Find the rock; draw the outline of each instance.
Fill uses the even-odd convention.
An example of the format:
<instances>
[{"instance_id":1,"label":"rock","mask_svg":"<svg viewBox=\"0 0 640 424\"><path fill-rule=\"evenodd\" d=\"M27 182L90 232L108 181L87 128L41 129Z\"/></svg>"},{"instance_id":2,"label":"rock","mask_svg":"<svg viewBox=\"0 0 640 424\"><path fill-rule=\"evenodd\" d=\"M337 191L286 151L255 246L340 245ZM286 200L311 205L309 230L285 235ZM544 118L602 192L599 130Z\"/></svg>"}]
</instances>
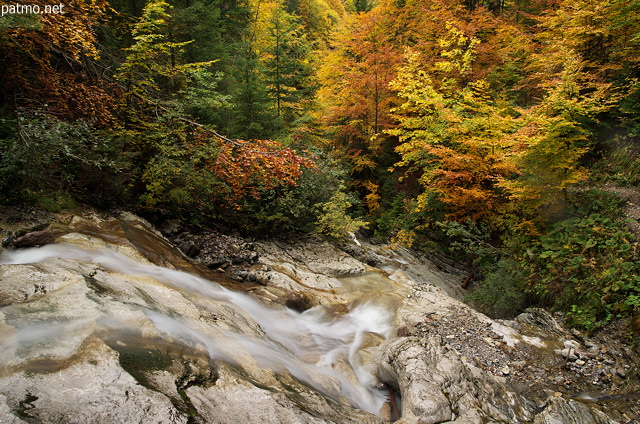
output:
<instances>
[{"instance_id":1,"label":"rock","mask_svg":"<svg viewBox=\"0 0 640 424\"><path fill-rule=\"evenodd\" d=\"M267 267L263 265L257 265L250 268L247 272L246 280L265 286L268 284L271 279L271 274Z\"/></svg>"},{"instance_id":2,"label":"rock","mask_svg":"<svg viewBox=\"0 0 640 424\"><path fill-rule=\"evenodd\" d=\"M328 277L342 277L360 274L366 271L365 265L361 262L341 251L326 241L318 240L314 240L306 243L296 242L264 243L257 243L264 257L264 263L272 263L281 262L283 258L280 252L286 252L286 257L300 268L305 268L311 273Z\"/></svg>"},{"instance_id":3,"label":"rock","mask_svg":"<svg viewBox=\"0 0 640 424\"><path fill-rule=\"evenodd\" d=\"M182 230L182 226L179 220L175 219L164 220L159 226L159 229L162 234L168 237L171 237L176 235Z\"/></svg>"},{"instance_id":4,"label":"rock","mask_svg":"<svg viewBox=\"0 0 640 424\"><path fill-rule=\"evenodd\" d=\"M371 266L379 266L383 261L377 256L371 253L366 251L362 247L355 244L345 244L340 245L340 249L353 257L361 262L365 263Z\"/></svg>"},{"instance_id":5,"label":"rock","mask_svg":"<svg viewBox=\"0 0 640 424\"><path fill-rule=\"evenodd\" d=\"M160 393L142 386L129 374L119 367L117 354L103 347L95 346L86 362L79 363L52 373L38 374L32 377L22 372L3 379L0 383L0 390L4 395L3 407L29 418L29 422L54 422L101 423L150 422L166 424L186 424L189 420L188 416L176 409L171 400ZM6 422L17 418L13 413L0 417L0 421Z\"/></svg>"},{"instance_id":6,"label":"rock","mask_svg":"<svg viewBox=\"0 0 640 424\"><path fill-rule=\"evenodd\" d=\"M547 333L562 335L566 334L566 330L562 328L554 317L547 311L541 308L528 308L525 312L519 315L515 319L515 321L520 324L527 324L535 327Z\"/></svg>"},{"instance_id":7,"label":"rock","mask_svg":"<svg viewBox=\"0 0 640 424\"><path fill-rule=\"evenodd\" d=\"M575 352L575 349L571 348L567 348L560 350L556 350L555 352L565 358L566 358L571 361L574 361L578 359L578 357Z\"/></svg>"},{"instance_id":8,"label":"rock","mask_svg":"<svg viewBox=\"0 0 640 424\"><path fill-rule=\"evenodd\" d=\"M194 244L185 252L188 257L193 258L197 257L200 254L201 250L197 245Z\"/></svg>"},{"instance_id":9,"label":"rock","mask_svg":"<svg viewBox=\"0 0 640 424\"><path fill-rule=\"evenodd\" d=\"M60 236L66 233L66 231L60 230L44 230L40 231L36 231L29 233L17 238L11 243L14 247L19 248L24 248L44 245L52 243Z\"/></svg>"},{"instance_id":10,"label":"rock","mask_svg":"<svg viewBox=\"0 0 640 424\"><path fill-rule=\"evenodd\" d=\"M566 340L563 342L563 346L566 348L570 349L579 350L580 348L580 343L574 340Z\"/></svg>"},{"instance_id":11,"label":"rock","mask_svg":"<svg viewBox=\"0 0 640 424\"><path fill-rule=\"evenodd\" d=\"M242 341L254 341L261 349L257 358L275 344L269 340L260 345L268 320L259 323L247 312L231 305L227 296L240 296L190 274L153 266L133 242L108 234L99 234L101 222L89 229L95 236L71 232L60 239L87 250L53 244L34 251L16 250L16 254L41 256L35 263L11 264L10 255L5 255L0 262L0 378L0 423L38 422L117 423L139 422L176 424L192 422L253 423L381 423L379 417L353 407L345 396L339 394L340 382L326 375L328 396L297 381L278 362L290 357L282 354L275 364L259 364L242 349ZM163 240L148 235L144 245L145 252L164 251ZM299 309L309 308L311 303L291 295L289 305ZM263 264L257 271L267 278L274 270ZM109 222L107 228L122 228L118 222ZM310 364L296 370L306 376ZM183 258L174 250L170 258ZM128 256L120 260L114 251ZM223 347L234 354L217 351Z\"/></svg>"},{"instance_id":12,"label":"rock","mask_svg":"<svg viewBox=\"0 0 640 424\"><path fill-rule=\"evenodd\" d=\"M621 367L617 367L619 368L616 368L616 374L621 377L624 378L625 378L628 376L628 372L625 368Z\"/></svg>"},{"instance_id":13,"label":"rock","mask_svg":"<svg viewBox=\"0 0 640 424\"><path fill-rule=\"evenodd\" d=\"M238 237L218 234L191 234L176 227L170 231L185 252L239 280L259 283L228 285L251 293L250 297L218 287L215 283L175 271L192 263L162 237L151 236L153 229L131 214L125 222L73 219L72 232L56 239L100 253L53 258L30 264L0 266L0 423L32 422L301 423L381 423L381 419L352 405L340 388L354 381L356 371L372 388L385 383L400 393L403 412L398 424L439 423L534 422L538 424L612 422L604 413L570 400L571 395L593 380L603 393L621 373L629 373L625 385L635 379L635 368L624 367L615 349L592 360L548 312L530 309L515 322L492 320L444 293L459 288L460 275L448 275L415 253L364 244L352 253L370 252L385 266L378 270L318 239L283 242L248 242ZM329 374L315 375L319 352L308 353L308 362L281 363L292 357L293 349L270 356L268 350L285 346L296 326L280 325L281 316L301 318L303 328L312 316L338 334L345 330L345 316L361 325L381 322L380 328L351 336L361 345L346 359L331 364ZM336 343L305 333L296 347L328 345ZM281 338L265 339L269 326L282 331ZM111 252L122 253L132 260L114 264ZM548 353L554 349L574 360L570 364ZM358 307L374 303L377 308L359 316ZM256 313L264 304L273 306L273 314ZM248 308L237 308L230 300L239 296ZM365 409L375 413L380 404L363 403ZM339 382L330 376L350 369ZM206 273L220 283L228 277ZM258 350L251 355L244 346ZM587 349L593 347L580 337Z\"/></svg>"},{"instance_id":14,"label":"rock","mask_svg":"<svg viewBox=\"0 0 640 424\"><path fill-rule=\"evenodd\" d=\"M543 411L535 417L534 424L614 424L615 422L600 411L593 411L584 404L571 400L567 400L559 396L555 396L548 399Z\"/></svg>"},{"instance_id":15,"label":"rock","mask_svg":"<svg viewBox=\"0 0 640 424\"><path fill-rule=\"evenodd\" d=\"M201 259L204 264L209 268L212 269L216 269L226 264L230 263L229 258L228 258L224 256L208 256L205 258Z\"/></svg>"},{"instance_id":16,"label":"rock","mask_svg":"<svg viewBox=\"0 0 640 424\"><path fill-rule=\"evenodd\" d=\"M406 423L436 423L450 421L456 410L458 422L484 422L488 421L509 422L527 421L533 418L532 409L521 397L505 389L503 384L489 375L481 373L467 365L452 351L445 350L440 337L428 337L421 342L413 338L402 338L389 340L381 345L376 361L379 365L377 372L379 379L401 393L403 409L402 418L399 422Z\"/></svg>"}]
</instances>

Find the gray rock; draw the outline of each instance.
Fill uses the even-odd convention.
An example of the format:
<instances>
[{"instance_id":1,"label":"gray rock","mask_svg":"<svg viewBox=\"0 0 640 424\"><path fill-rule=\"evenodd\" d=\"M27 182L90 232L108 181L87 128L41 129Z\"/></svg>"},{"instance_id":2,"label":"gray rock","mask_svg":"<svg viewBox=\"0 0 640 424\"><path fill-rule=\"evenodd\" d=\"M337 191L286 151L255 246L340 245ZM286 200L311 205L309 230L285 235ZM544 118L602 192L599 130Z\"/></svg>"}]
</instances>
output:
<instances>
[{"instance_id":1,"label":"gray rock","mask_svg":"<svg viewBox=\"0 0 640 424\"><path fill-rule=\"evenodd\" d=\"M383 343L376 359L379 379L401 393L403 406L402 423L421 423L428 424L452 421L456 410L456 422L485 422L489 421L514 422L530 420L533 416L532 411L523 398L507 390L499 380L464 363L456 353L445 349L439 337L429 337L420 341L414 338L406 338L394 339Z\"/></svg>"},{"instance_id":2,"label":"gray rock","mask_svg":"<svg viewBox=\"0 0 640 424\"><path fill-rule=\"evenodd\" d=\"M615 422L601 412L592 410L584 404L571 400L567 400L561 397L549 397L544 410L535 417L534 424L614 424Z\"/></svg>"},{"instance_id":3,"label":"gray rock","mask_svg":"<svg viewBox=\"0 0 640 424\"><path fill-rule=\"evenodd\" d=\"M71 232L60 239L91 251L106 249L104 255L53 246L57 255L76 252L65 259L51 258L32 264L0 265L0 296L3 306L0 310L0 422L157 423L215 422L224 423L381 423L375 415L354 408L343 395L330 397L296 381L280 365L275 371L259 364L245 353L216 353L226 361L209 358L218 347L234 342L225 339L229 333L258 340L265 335L261 325L242 310L232 307L225 298L205 297L198 293L209 293L211 282L191 280L187 275L153 267L131 243L116 245L104 240L121 240L114 237L99 238ZM115 263L109 252L126 254L132 261ZM262 264L257 270L267 281L273 269ZM148 267L150 274L144 276L135 263ZM179 288L184 279L192 289ZM163 321L152 321L151 311ZM181 336L181 331L201 336ZM179 326L188 323L188 331ZM46 250L32 251L39 254Z\"/></svg>"},{"instance_id":4,"label":"gray rock","mask_svg":"<svg viewBox=\"0 0 640 424\"><path fill-rule=\"evenodd\" d=\"M520 324L527 324L535 327L544 332L552 334L563 335L568 332L560 326L555 318L547 311L541 308L528 308L525 312L516 317L515 321Z\"/></svg>"}]
</instances>

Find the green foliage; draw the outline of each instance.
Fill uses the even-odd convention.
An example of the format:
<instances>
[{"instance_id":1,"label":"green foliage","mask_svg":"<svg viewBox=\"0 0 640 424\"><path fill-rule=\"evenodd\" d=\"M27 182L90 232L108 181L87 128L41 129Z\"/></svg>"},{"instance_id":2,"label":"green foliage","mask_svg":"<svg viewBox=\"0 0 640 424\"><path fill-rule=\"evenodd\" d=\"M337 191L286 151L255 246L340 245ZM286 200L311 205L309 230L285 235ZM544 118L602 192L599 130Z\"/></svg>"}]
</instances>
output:
<instances>
[{"instance_id":1,"label":"green foliage","mask_svg":"<svg viewBox=\"0 0 640 424\"><path fill-rule=\"evenodd\" d=\"M232 95L232 102L233 106L229 111L229 119L226 128L229 134L235 137L245 139L267 138L273 137L282 126L282 121L278 118L276 109L274 105L274 101L269 95L266 82L263 77L261 70L261 65L253 51L248 49L239 61L239 68L237 73L234 77L236 90Z\"/></svg>"},{"instance_id":2,"label":"green foliage","mask_svg":"<svg viewBox=\"0 0 640 424\"><path fill-rule=\"evenodd\" d=\"M468 266L473 269L480 271L484 271L491 270L494 263L498 261L504 253L493 245L492 235L486 227L477 222L469 220L465 222L447 221L436 222L433 237L437 239L445 252L458 260L467 262Z\"/></svg>"},{"instance_id":3,"label":"green foliage","mask_svg":"<svg viewBox=\"0 0 640 424\"><path fill-rule=\"evenodd\" d=\"M394 236L402 230L407 231L413 230L417 225L417 217L415 213L415 203L405 199L403 195L396 195L390 206L383 211L375 221L374 235L379 238L384 239Z\"/></svg>"},{"instance_id":4,"label":"green foliage","mask_svg":"<svg viewBox=\"0 0 640 424\"><path fill-rule=\"evenodd\" d=\"M317 88L314 79L314 69L311 62L311 46L307 39L302 26L298 18L277 7L269 22L270 43L263 60L266 69L265 74L267 85L267 91L276 104L277 116L289 125L309 110L309 101L313 96Z\"/></svg>"},{"instance_id":5,"label":"green foliage","mask_svg":"<svg viewBox=\"0 0 640 424\"><path fill-rule=\"evenodd\" d=\"M117 175L125 164L124 159L120 154L120 145L118 140L93 128L86 121L65 122L45 114L20 115L14 120L10 120L17 130L0 140L0 195L6 202L33 201L41 197L48 204L47 209L55 208L49 204L57 202L68 203L63 192L76 193L92 204L107 205L114 201L124 193L121 177Z\"/></svg>"},{"instance_id":6,"label":"green foliage","mask_svg":"<svg viewBox=\"0 0 640 424\"><path fill-rule=\"evenodd\" d=\"M369 224L361 219L353 218L348 214L348 210L356 201L343 191L343 186L340 190L336 191L328 202L323 203L318 206L321 212L318 221L317 233L339 239L347 239L355 232L362 228L366 228Z\"/></svg>"},{"instance_id":7,"label":"green foliage","mask_svg":"<svg viewBox=\"0 0 640 424\"><path fill-rule=\"evenodd\" d=\"M640 293L640 262L638 258L638 243L634 236L628 232L623 221L610 218L598 213L588 213L558 222L544 235L527 247L526 253L523 258L523 265L529 275L528 290L557 308L568 311L570 324L592 330L606 323L614 317L626 317L639 312L638 297ZM581 212L588 212L588 208L582 207Z\"/></svg>"},{"instance_id":8,"label":"green foliage","mask_svg":"<svg viewBox=\"0 0 640 424\"><path fill-rule=\"evenodd\" d=\"M222 200L222 195L229 191L228 187L224 187L219 178L200 165L204 159L217 156L220 147L213 143L202 144L198 150L187 149L184 143L185 130L179 127L168 133L165 128L160 127L154 135L158 139L159 151L149 162L141 177L142 181L146 184L146 189L140 199L141 205L167 211L188 221L192 221L198 215L210 215L214 213L216 207Z\"/></svg>"},{"instance_id":9,"label":"green foliage","mask_svg":"<svg viewBox=\"0 0 640 424\"><path fill-rule=\"evenodd\" d=\"M132 29L134 44L127 49L128 54L126 59L120 66L115 76L118 81L126 86L125 99L127 108L142 110L152 107L155 111L159 103L167 98L169 94L177 92L184 88L186 81L186 75L189 71L201 69L211 64L210 62L184 64L181 58L185 47L191 41L179 42L172 40L170 28L171 15L169 13L171 6L163 0L150 1L144 8L142 16Z\"/></svg>"},{"instance_id":10,"label":"green foliage","mask_svg":"<svg viewBox=\"0 0 640 424\"><path fill-rule=\"evenodd\" d=\"M206 69L192 69L187 72L187 86L180 92L175 100L177 107L202 124L215 124L219 123L221 111L230 107L230 96L222 93L218 90L218 86L222 78L222 74L219 72L215 74Z\"/></svg>"},{"instance_id":11,"label":"green foliage","mask_svg":"<svg viewBox=\"0 0 640 424\"><path fill-rule=\"evenodd\" d=\"M494 318L512 318L523 311L527 303L525 292L526 282L526 274L520 263L512 258L503 258L494 265L491 271L487 273L485 277L464 300L471 304L484 313Z\"/></svg>"},{"instance_id":12,"label":"green foliage","mask_svg":"<svg viewBox=\"0 0 640 424\"><path fill-rule=\"evenodd\" d=\"M618 186L632 187L636 187L640 186L640 155L638 149L633 144L632 140L626 140L621 137L615 137L614 141L605 145L605 149L600 158L591 169L589 180L592 185L596 185L612 183Z\"/></svg>"},{"instance_id":13,"label":"green foliage","mask_svg":"<svg viewBox=\"0 0 640 424\"><path fill-rule=\"evenodd\" d=\"M239 213L227 213L225 218L239 226L242 230L250 234L282 236L298 233L310 234L316 231L321 212L317 206L329 202L344 185L345 173L337 163L325 159L318 161L319 170L306 170L298 180L296 186L290 186L262 194L259 199L247 199L243 202L242 209Z\"/></svg>"}]
</instances>

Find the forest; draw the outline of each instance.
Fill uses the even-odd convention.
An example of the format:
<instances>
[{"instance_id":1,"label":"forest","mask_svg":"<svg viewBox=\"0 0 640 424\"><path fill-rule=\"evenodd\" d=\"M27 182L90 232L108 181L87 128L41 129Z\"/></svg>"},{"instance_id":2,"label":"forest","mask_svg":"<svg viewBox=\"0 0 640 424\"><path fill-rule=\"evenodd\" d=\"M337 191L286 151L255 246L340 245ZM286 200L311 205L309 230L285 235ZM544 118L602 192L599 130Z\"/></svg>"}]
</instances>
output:
<instances>
[{"instance_id":1,"label":"forest","mask_svg":"<svg viewBox=\"0 0 640 424\"><path fill-rule=\"evenodd\" d=\"M216 228L261 237L320 234L340 242L355 233L447 257L466 266L471 283L468 301L493 317L509 317L534 304L565 312L571 325L590 332L618 318L628 321L629 334L640 331L640 265L637 223L629 222L621 192L640 195L640 2L636 0L116 0L69 0L60 4L42 0L29 0L19 3L0 2L0 204L29 205L55 212L87 205L100 209L128 209L147 217L175 217L197 229ZM25 4L42 13L23 13Z\"/></svg>"}]
</instances>

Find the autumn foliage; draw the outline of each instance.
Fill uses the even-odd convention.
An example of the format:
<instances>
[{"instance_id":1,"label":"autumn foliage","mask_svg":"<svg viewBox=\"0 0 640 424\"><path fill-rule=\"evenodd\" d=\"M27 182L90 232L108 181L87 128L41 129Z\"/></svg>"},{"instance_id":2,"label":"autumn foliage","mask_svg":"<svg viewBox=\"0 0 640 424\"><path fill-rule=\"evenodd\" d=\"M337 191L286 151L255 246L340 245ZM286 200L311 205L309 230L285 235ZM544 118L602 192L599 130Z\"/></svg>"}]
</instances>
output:
<instances>
[{"instance_id":1,"label":"autumn foliage","mask_svg":"<svg viewBox=\"0 0 640 424\"><path fill-rule=\"evenodd\" d=\"M72 1L63 3L63 13L44 13L36 15L9 14L3 17L0 26L0 55L1 95L4 103L11 103L25 111L44 110L67 119L88 118L101 125L113 123L116 101L112 95L119 93L116 85L100 77L103 71L96 61L100 53L97 47L96 29L105 16L108 5L103 1ZM20 4L44 8L52 2L45 1L27 1Z\"/></svg>"}]
</instances>

